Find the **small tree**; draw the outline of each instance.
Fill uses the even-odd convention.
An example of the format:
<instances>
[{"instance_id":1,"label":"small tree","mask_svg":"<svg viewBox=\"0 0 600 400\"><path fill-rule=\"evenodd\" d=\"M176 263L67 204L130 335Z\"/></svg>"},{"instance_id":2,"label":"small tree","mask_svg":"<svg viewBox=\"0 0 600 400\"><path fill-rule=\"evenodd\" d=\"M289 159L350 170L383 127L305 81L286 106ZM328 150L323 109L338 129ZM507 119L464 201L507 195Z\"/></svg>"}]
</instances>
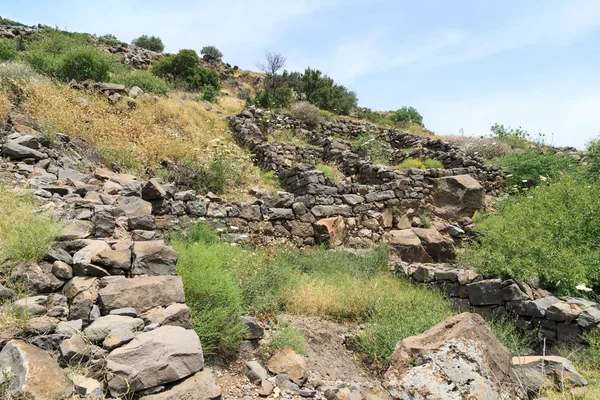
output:
<instances>
[{"instance_id":1,"label":"small tree","mask_svg":"<svg viewBox=\"0 0 600 400\"><path fill-rule=\"evenodd\" d=\"M208 61L216 61L221 62L222 60L223 55L221 51L217 48L214 46L206 46L201 49L201 55L202 53L204 59Z\"/></svg>"},{"instance_id":2,"label":"small tree","mask_svg":"<svg viewBox=\"0 0 600 400\"><path fill-rule=\"evenodd\" d=\"M164 50L164 45L162 41L159 37L143 35L131 41L133 45L147 49L152 51L161 52Z\"/></svg>"},{"instance_id":3,"label":"small tree","mask_svg":"<svg viewBox=\"0 0 600 400\"><path fill-rule=\"evenodd\" d=\"M266 63L261 62L257 62L256 64L260 70L264 73L269 77L273 77L284 67L286 62L286 58L279 53L272 53L266 52Z\"/></svg>"},{"instance_id":4,"label":"small tree","mask_svg":"<svg viewBox=\"0 0 600 400\"><path fill-rule=\"evenodd\" d=\"M17 47L15 42L7 39L0 39L0 61L9 61L15 59L17 56Z\"/></svg>"},{"instance_id":5,"label":"small tree","mask_svg":"<svg viewBox=\"0 0 600 400\"><path fill-rule=\"evenodd\" d=\"M420 114L414 107L410 107L404 106L396 111L391 118L396 122L401 124L412 123L417 124L423 126L423 118Z\"/></svg>"}]
</instances>

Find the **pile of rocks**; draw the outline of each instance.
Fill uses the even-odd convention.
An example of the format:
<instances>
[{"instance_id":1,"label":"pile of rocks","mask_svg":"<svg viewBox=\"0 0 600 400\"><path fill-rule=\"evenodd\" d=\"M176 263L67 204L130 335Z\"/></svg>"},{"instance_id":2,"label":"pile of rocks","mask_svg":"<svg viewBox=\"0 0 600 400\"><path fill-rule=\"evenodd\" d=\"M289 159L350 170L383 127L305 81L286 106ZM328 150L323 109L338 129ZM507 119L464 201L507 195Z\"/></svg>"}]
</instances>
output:
<instances>
[{"instance_id":1,"label":"pile of rocks","mask_svg":"<svg viewBox=\"0 0 600 400\"><path fill-rule=\"evenodd\" d=\"M507 313L518 316L515 323L518 327L529 330L538 329L539 337L549 343L559 341L580 341L582 333L592 330L600 331L600 311L594 302L582 298L566 297L556 297L543 289L533 289L528 285L513 279L506 279L484 276L471 269L459 268L449 264L430 264L424 263L412 264L401 262L395 262L394 268L403 275L419 283L426 283L442 290L460 311L472 311L481 315L488 319L500 317Z\"/></svg>"},{"instance_id":2,"label":"pile of rocks","mask_svg":"<svg viewBox=\"0 0 600 400\"><path fill-rule=\"evenodd\" d=\"M120 84L101 82L96 82L92 80L87 80L80 82L73 80L69 83L69 87L80 90L91 90L97 92L106 96L110 104L115 104L122 100L126 101L130 108L135 108L137 104L135 99L140 96L144 95L144 91L139 87L135 86L128 88L124 85ZM80 106L86 107L88 104L87 100L83 98L79 98L77 101Z\"/></svg>"},{"instance_id":3,"label":"pile of rocks","mask_svg":"<svg viewBox=\"0 0 600 400\"><path fill-rule=\"evenodd\" d=\"M145 49L134 45L122 44L107 46L100 45L99 47L112 54L116 55L120 62L127 65L131 65L133 68L145 70L149 69L154 62L164 57L166 54Z\"/></svg>"},{"instance_id":4,"label":"pile of rocks","mask_svg":"<svg viewBox=\"0 0 600 400\"><path fill-rule=\"evenodd\" d=\"M352 152L352 143L343 139L352 139L365 134L370 134L390 146L390 158L398 163L410 156L439 160L447 170L453 170L452 175L470 174L481 183L488 192L496 193L502 189L504 173L498 166L485 165L482 157L472 157L463 153L459 148L437 139L409 134L398 129L378 127L372 124L339 118L333 121L322 122L317 128L310 128L303 122L289 115L280 114L253 108L249 108L230 120L231 125L241 144L252 149L263 169L277 170L288 167L295 162L309 162L319 156L313 149L283 143L266 144L266 138L270 132L284 129L292 131L296 135L306 138L309 143L323 150L319 162L332 162L338 164L346 176L356 175L356 179L362 183L383 183L394 179L403 174L395 172L392 168L378 165L371 169L377 171L384 169L386 175L382 181L368 167L371 163ZM251 123L240 124L239 117L249 118ZM405 152L409 148L416 149L411 153Z\"/></svg>"},{"instance_id":5,"label":"pile of rocks","mask_svg":"<svg viewBox=\"0 0 600 400\"><path fill-rule=\"evenodd\" d=\"M58 135L66 143L53 145L34 130L35 124L26 125L15 123L17 116L13 115L12 133L6 136L0 153L12 161L2 162L2 172L11 173L15 185L31 190L39 198L46 201L41 211L50 212L63 221L56 245L38 262L29 262L13 267L10 280L27 288L27 297L18 298L14 291L0 286L2 298L13 298L12 310L15 314L28 317L26 325L0 329L0 363L4 373L0 379L11 395L26 394L36 399L63 398L75 392L84 397L100 398L106 394L116 397L135 393L153 399L180 398L206 392L205 398L219 398L220 391L210 370L205 368L200 340L191 327L190 309L186 306L182 279L176 275L177 253L160 240L155 240L156 223L153 211L167 202L165 189L156 181L140 183L135 177L98 168L89 173L85 172L85 163L78 164L65 154L67 148L74 154L76 147L64 136ZM71 380L62 368L73 363L87 366L88 376L76 375ZM179 192L174 198L190 196Z\"/></svg>"},{"instance_id":6,"label":"pile of rocks","mask_svg":"<svg viewBox=\"0 0 600 400\"><path fill-rule=\"evenodd\" d=\"M41 25L30 27L22 25L0 25L0 38L14 39L18 37L22 37L30 35L44 28Z\"/></svg>"}]
</instances>

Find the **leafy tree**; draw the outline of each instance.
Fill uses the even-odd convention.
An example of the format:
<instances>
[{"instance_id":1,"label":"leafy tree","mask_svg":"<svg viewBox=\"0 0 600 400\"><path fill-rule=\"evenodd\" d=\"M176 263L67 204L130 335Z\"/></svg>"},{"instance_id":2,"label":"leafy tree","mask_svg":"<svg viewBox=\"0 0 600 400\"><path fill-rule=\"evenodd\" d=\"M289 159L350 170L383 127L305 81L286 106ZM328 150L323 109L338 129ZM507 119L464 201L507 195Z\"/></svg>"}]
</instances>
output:
<instances>
[{"instance_id":1,"label":"leafy tree","mask_svg":"<svg viewBox=\"0 0 600 400\"><path fill-rule=\"evenodd\" d=\"M133 45L147 49L152 51L161 52L164 50L164 45L162 41L159 37L143 35L131 41Z\"/></svg>"},{"instance_id":2,"label":"leafy tree","mask_svg":"<svg viewBox=\"0 0 600 400\"><path fill-rule=\"evenodd\" d=\"M153 65L152 71L154 74L164 78L184 80L189 76L194 75L195 71L198 66L200 59L196 52L193 50L187 49L183 49L174 55L170 55L159 60Z\"/></svg>"},{"instance_id":3,"label":"leafy tree","mask_svg":"<svg viewBox=\"0 0 600 400\"><path fill-rule=\"evenodd\" d=\"M202 53L204 59L210 61L216 61L221 62L222 60L223 55L221 51L217 48L214 46L206 46L201 49L201 55Z\"/></svg>"},{"instance_id":4,"label":"leafy tree","mask_svg":"<svg viewBox=\"0 0 600 400\"><path fill-rule=\"evenodd\" d=\"M412 123L417 124L423 126L423 118L417 110L413 107L404 106L396 111L392 116L392 120L398 123L403 124Z\"/></svg>"}]
</instances>

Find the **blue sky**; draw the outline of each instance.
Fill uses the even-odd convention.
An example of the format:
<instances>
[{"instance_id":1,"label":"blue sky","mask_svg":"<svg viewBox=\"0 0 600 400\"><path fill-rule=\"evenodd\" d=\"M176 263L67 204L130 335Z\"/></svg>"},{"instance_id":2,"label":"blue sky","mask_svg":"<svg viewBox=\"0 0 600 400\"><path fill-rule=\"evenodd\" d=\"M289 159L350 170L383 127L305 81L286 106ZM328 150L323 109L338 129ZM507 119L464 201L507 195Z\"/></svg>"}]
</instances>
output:
<instances>
[{"instance_id":1,"label":"blue sky","mask_svg":"<svg viewBox=\"0 0 600 400\"><path fill-rule=\"evenodd\" d=\"M143 33L161 36L166 45L166 51L173 52L181 48L199 49L209 43L223 50L225 61L247 69L255 69L255 62L263 58L265 51L280 52L288 58L288 69L302 70L307 66L320 69L358 94L360 105L381 110L396 109L404 105L415 106L424 117L425 125L439 134L485 135L494 122L521 127L533 133L543 132L557 145L584 146L587 140L600 135L600 1L596 0L430 0L412 1L370 0L300 0L157 1L75 1L32 0L1 5L0 15L29 24L41 23L70 30L102 34L111 33L128 42Z\"/></svg>"}]
</instances>

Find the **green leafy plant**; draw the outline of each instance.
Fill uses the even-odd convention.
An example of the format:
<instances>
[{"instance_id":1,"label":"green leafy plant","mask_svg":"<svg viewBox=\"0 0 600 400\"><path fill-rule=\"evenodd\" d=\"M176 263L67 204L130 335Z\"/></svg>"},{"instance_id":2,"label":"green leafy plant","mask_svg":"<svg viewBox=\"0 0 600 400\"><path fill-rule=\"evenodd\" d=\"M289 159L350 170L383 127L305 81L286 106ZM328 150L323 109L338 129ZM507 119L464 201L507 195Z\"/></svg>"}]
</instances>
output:
<instances>
[{"instance_id":1,"label":"green leafy plant","mask_svg":"<svg viewBox=\"0 0 600 400\"><path fill-rule=\"evenodd\" d=\"M419 112L413 107L404 106L396 111L391 118L394 121L399 124L414 124L423 125L423 118Z\"/></svg>"},{"instance_id":2,"label":"green leafy plant","mask_svg":"<svg viewBox=\"0 0 600 400\"><path fill-rule=\"evenodd\" d=\"M209 61L216 61L221 62L222 60L223 54L219 49L214 46L210 45L212 46L206 46L201 49L201 53L203 56L203 58Z\"/></svg>"},{"instance_id":3,"label":"green leafy plant","mask_svg":"<svg viewBox=\"0 0 600 400\"><path fill-rule=\"evenodd\" d=\"M110 80L110 74L116 61L113 57L108 54L99 51L90 46L74 47L66 52L60 57L59 76L65 80L74 79L78 81L89 79L102 82Z\"/></svg>"},{"instance_id":4,"label":"green leafy plant","mask_svg":"<svg viewBox=\"0 0 600 400\"><path fill-rule=\"evenodd\" d=\"M218 91L211 85L205 85L203 88L203 94L202 99L209 102L216 102L217 98Z\"/></svg>"},{"instance_id":5,"label":"green leafy plant","mask_svg":"<svg viewBox=\"0 0 600 400\"><path fill-rule=\"evenodd\" d=\"M508 186L520 190L536 186L551 179L555 179L565 173L575 171L578 167L578 163L571 156L547 152L548 153L544 153L533 150L529 151L517 151L510 155L500 159L499 164L503 167L507 168L510 172L506 182Z\"/></svg>"},{"instance_id":6,"label":"green leafy plant","mask_svg":"<svg viewBox=\"0 0 600 400\"><path fill-rule=\"evenodd\" d=\"M200 58L194 50L186 49L182 49L176 54L169 55L157 61L153 64L152 71L155 75L168 79L177 80L184 80L188 77L194 74L199 65Z\"/></svg>"},{"instance_id":7,"label":"green leafy plant","mask_svg":"<svg viewBox=\"0 0 600 400\"><path fill-rule=\"evenodd\" d=\"M600 288L600 249L597 238L600 233L600 198L597 194L600 189L599 183L591 181L575 174L568 174L558 178L549 185L542 185L529 190L526 196L514 196L497 205L498 211L485 217L475 228L477 239L469 243L460 257L461 264L471 266L483 273L497 274L509 276L526 281L538 281L547 289L558 295L584 295L577 289L577 285L586 285L594 289L597 293Z\"/></svg>"},{"instance_id":8,"label":"green leafy plant","mask_svg":"<svg viewBox=\"0 0 600 400\"><path fill-rule=\"evenodd\" d=\"M7 39L0 38L0 61L9 61L14 60L17 56L17 49L15 41Z\"/></svg>"},{"instance_id":9,"label":"green leafy plant","mask_svg":"<svg viewBox=\"0 0 600 400\"><path fill-rule=\"evenodd\" d=\"M162 41L159 37L143 35L131 41L133 45L157 52L162 52L164 49L164 45Z\"/></svg>"},{"instance_id":10,"label":"green leafy plant","mask_svg":"<svg viewBox=\"0 0 600 400\"><path fill-rule=\"evenodd\" d=\"M423 162L424 168L427 169L443 169L444 167L443 163L441 161L433 159L425 159Z\"/></svg>"}]
</instances>

